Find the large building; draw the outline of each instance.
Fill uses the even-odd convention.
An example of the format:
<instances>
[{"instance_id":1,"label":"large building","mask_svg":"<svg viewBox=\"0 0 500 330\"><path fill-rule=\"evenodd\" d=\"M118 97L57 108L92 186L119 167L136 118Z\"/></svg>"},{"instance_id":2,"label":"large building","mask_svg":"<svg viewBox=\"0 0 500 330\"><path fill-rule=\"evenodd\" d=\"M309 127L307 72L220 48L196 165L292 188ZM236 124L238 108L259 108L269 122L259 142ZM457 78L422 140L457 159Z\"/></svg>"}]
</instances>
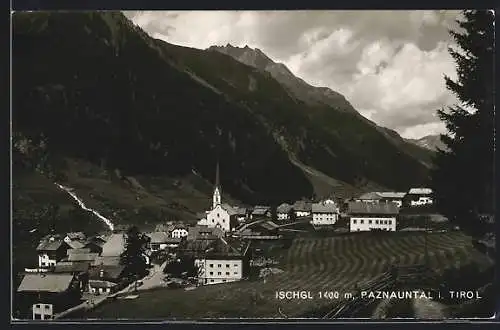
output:
<instances>
[{"instance_id":1,"label":"large building","mask_svg":"<svg viewBox=\"0 0 500 330\"><path fill-rule=\"evenodd\" d=\"M388 202L386 203L376 203L354 202L350 202L348 206L348 214L350 218L350 232L378 230L389 231L396 231L397 216L399 212L398 207L393 203Z\"/></svg>"},{"instance_id":2,"label":"large building","mask_svg":"<svg viewBox=\"0 0 500 330\"><path fill-rule=\"evenodd\" d=\"M339 217L339 209L334 201L330 200L327 200L322 202L317 203L313 203L311 207L312 213L312 218L311 223L316 226L327 225L332 225L336 223Z\"/></svg>"},{"instance_id":3,"label":"large building","mask_svg":"<svg viewBox=\"0 0 500 330\"><path fill-rule=\"evenodd\" d=\"M216 284L238 281L244 278L247 268L248 261L246 255L249 244L245 246L237 246L222 238L220 238L212 243L209 248L205 250L206 252L199 254L194 261L198 269L198 277L199 283L203 285Z\"/></svg>"},{"instance_id":4,"label":"large building","mask_svg":"<svg viewBox=\"0 0 500 330\"><path fill-rule=\"evenodd\" d=\"M216 178L212 201L212 209L206 213L206 217L200 220L197 224L212 227L220 228L223 232L230 232L237 224L237 213L233 209L233 208L225 204L222 204L221 198L222 194L219 179L219 165L217 162L216 173Z\"/></svg>"}]
</instances>

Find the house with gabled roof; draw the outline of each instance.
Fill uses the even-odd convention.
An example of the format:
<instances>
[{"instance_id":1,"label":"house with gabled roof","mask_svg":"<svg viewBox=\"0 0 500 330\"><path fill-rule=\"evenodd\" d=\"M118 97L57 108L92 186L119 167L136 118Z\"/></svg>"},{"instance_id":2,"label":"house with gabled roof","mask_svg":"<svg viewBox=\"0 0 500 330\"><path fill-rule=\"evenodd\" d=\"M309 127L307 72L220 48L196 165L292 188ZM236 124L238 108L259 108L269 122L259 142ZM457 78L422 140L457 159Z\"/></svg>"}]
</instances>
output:
<instances>
[{"instance_id":1,"label":"house with gabled roof","mask_svg":"<svg viewBox=\"0 0 500 330\"><path fill-rule=\"evenodd\" d=\"M36 249L38 256L38 264L39 268L49 268L55 266L57 262L61 260L66 257L67 250L71 248L59 235L44 237L39 244Z\"/></svg>"},{"instance_id":2,"label":"house with gabled roof","mask_svg":"<svg viewBox=\"0 0 500 330\"><path fill-rule=\"evenodd\" d=\"M78 304L81 298L81 293L79 283L73 274L49 273L39 273L35 274L25 274L16 292L16 305L19 309L19 314L37 320L43 320L52 319L58 313Z\"/></svg>"},{"instance_id":3,"label":"house with gabled roof","mask_svg":"<svg viewBox=\"0 0 500 330\"><path fill-rule=\"evenodd\" d=\"M348 208L348 214L350 218L350 232L361 231L371 231L375 230L392 231L396 231L397 219L399 213L399 209L394 203L374 203L354 202L350 202Z\"/></svg>"},{"instance_id":4,"label":"house with gabled roof","mask_svg":"<svg viewBox=\"0 0 500 330\"><path fill-rule=\"evenodd\" d=\"M314 203L311 206L312 217L311 224L316 225L314 226L334 225L337 221L339 217L339 209L335 202L322 201L324 202Z\"/></svg>"}]
</instances>

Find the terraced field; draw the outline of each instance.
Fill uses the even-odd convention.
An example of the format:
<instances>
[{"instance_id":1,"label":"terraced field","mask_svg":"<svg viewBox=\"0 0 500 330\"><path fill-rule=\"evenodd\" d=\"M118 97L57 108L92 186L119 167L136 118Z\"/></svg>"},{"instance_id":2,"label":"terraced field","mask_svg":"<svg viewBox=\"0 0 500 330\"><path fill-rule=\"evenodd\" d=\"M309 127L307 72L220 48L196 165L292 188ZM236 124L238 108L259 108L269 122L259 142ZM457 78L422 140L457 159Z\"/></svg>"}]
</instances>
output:
<instances>
[{"instance_id":1,"label":"terraced field","mask_svg":"<svg viewBox=\"0 0 500 330\"><path fill-rule=\"evenodd\" d=\"M363 233L359 234L319 238L297 238L291 248L282 254L280 268L285 272L257 281L246 281L201 287L190 291L162 289L147 291L134 300L111 302L96 309L83 317L88 318L125 318L129 319L174 318L182 319L226 317L260 317L265 318L296 317L323 306L332 304L331 300L315 298L311 300L277 300L275 294L279 290L308 290L315 294L319 291L337 291L341 294L352 291L356 284L360 286L387 270L391 264L408 265L424 263L425 257L425 233L394 233L380 234ZM430 266L436 271L472 262L483 262L482 255L473 248L470 238L459 232L429 233L427 239Z\"/></svg>"}]
</instances>

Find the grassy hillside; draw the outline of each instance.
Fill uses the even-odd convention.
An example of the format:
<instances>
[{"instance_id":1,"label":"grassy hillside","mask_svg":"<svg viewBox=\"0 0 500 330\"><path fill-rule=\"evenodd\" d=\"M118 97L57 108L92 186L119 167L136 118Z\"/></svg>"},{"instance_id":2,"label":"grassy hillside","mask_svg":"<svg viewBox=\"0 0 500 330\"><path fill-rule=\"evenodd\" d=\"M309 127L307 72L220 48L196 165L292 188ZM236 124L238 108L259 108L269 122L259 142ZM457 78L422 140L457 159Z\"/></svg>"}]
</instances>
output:
<instances>
[{"instance_id":1,"label":"grassy hillside","mask_svg":"<svg viewBox=\"0 0 500 330\"><path fill-rule=\"evenodd\" d=\"M285 315L289 317L297 317L334 303L327 299L299 300L276 300L275 290L308 290L314 293L321 291L337 291L342 295L347 292L352 292L356 284L360 287L385 271L393 264L408 265L420 264L424 262L424 234L419 233L379 235L366 234L320 238L301 238L295 240L289 250L282 251L278 267L285 272L269 277L265 282L259 280L204 286L190 291L166 289L161 289L142 292L137 299L110 302L86 314L74 317L108 319L141 317L150 319L181 318L179 319L231 317L258 317L281 318ZM441 271L447 268L468 264L484 264L489 262L472 247L470 238L458 232L428 234L429 261L434 270Z\"/></svg>"}]
</instances>

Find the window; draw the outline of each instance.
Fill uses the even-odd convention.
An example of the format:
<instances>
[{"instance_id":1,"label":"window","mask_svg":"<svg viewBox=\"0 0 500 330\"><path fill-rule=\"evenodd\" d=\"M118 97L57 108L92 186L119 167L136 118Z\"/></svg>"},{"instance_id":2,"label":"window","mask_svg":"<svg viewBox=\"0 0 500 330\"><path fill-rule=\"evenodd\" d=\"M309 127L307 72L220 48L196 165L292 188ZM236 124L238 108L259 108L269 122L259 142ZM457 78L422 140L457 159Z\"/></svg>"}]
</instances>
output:
<instances>
[{"instance_id":1,"label":"window","mask_svg":"<svg viewBox=\"0 0 500 330\"><path fill-rule=\"evenodd\" d=\"M222 222L225 223L225 219L223 219Z\"/></svg>"},{"instance_id":2,"label":"window","mask_svg":"<svg viewBox=\"0 0 500 330\"><path fill-rule=\"evenodd\" d=\"M234 267L238 267L238 264L234 264Z\"/></svg>"},{"instance_id":3,"label":"window","mask_svg":"<svg viewBox=\"0 0 500 330\"><path fill-rule=\"evenodd\" d=\"M364 220L362 218L360 221L360 224L364 224Z\"/></svg>"},{"instance_id":4,"label":"window","mask_svg":"<svg viewBox=\"0 0 500 330\"><path fill-rule=\"evenodd\" d=\"M237 275L238 273L239 272L235 271L234 274Z\"/></svg>"},{"instance_id":5,"label":"window","mask_svg":"<svg viewBox=\"0 0 500 330\"><path fill-rule=\"evenodd\" d=\"M213 283L214 281L215 280L211 279L210 282Z\"/></svg>"},{"instance_id":6,"label":"window","mask_svg":"<svg viewBox=\"0 0 500 330\"><path fill-rule=\"evenodd\" d=\"M45 309L48 310L50 309L50 305L46 304L45 305Z\"/></svg>"},{"instance_id":7,"label":"window","mask_svg":"<svg viewBox=\"0 0 500 330\"><path fill-rule=\"evenodd\" d=\"M224 282L226 282L226 279L221 280Z\"/></svg>"},{"instance_id":8,"label":"window","mask_svg":"<svg viewBox=\"0 0 500 330\"><path fill-rule=\"evenodd\" d=\"M221 275L221 272L218 272L218 275Z\"/></svg>"},{"instance_id":9,"label":"window","mask_svg":"<svg viewBox=\"0 0 500 330\"><path fill-rule=\"evenodd\" d=\"M222 265L220 264L218 264L218 268L221 268Z\"/></svg>"},{"instance_id":10,"label":"window","mask_svg":"<svg viewBox=\"0 0 500 330\"><path fill-rule=\"evenodd\" d=\"M213 264L209 264L209 267L212 268L213 268Z\"/></svg>"},{"instance_id":11,"label":"window","mask_svg":"<svg viewBox=\"0 0 500 330\"><path fill-rule=\"evenodd\" d=\"M214 223L214 219L212 219L212 223Z\"/></svg>"},{"instance_id":12,"label":"window","mask_svg":"<svg viewBox=\"0 0 500 330\"><path fill-rule=\"evenodd\" d=\"M35 304L36 308L41 308L41 304L36 304L36 306Z\"/></svg>"},{"instance_id":13,"label":"window","mask_svg":"<svg viewBox=\"0 0 500 330\"><path fill-rule=\"evenodd\" d=\"M226 275L230 275L230 273L228 272L226 272Z\"/></svg>"},{"instance_id":14,"label":"window","mask_svg":"<svg viewBox=\"0 0 500 330\"><path fill-rule=\"evenodd\" d=\"M34 314L34 319L37 320L41 320L42 318L41 319L41 314L36 314L38 313Z\"/></svg>"},{"instance_id":15,"label":"window","mask_svg":"<svg viewBox=\"0 0 500 330\"><path fill-rule=\"evenodd\" d=\"M220 217L220 215L221 214L217 213L217 217Z\"/></svg>"},{"instance_id":16,"label":"window","mask_svg":"<svg viewBox=\"0 0 500 330\"><path fill-rule=\"evenodd\" d=\"M388 223L391 224L392 224L392 220L388 220Z\"/></svg>"},{"instance_id":17,"label":"window","mask_svg":"<svg viewBox=\"0 0 500 330\"><path fill-rule=\"evenodd\" d=\"M229 268L231 266L228 264L226 264L226 268Z\"/></svg>"},{"instance_id":18,"label":"window","mask_svg":"<svg viewBox=\"0 0 500 330\"><path fill-rule=\"evenodd\" d=\"M368 223L371 224L372 224L372 220L369 220Z\"/></svg>"},{"instance_id":19,"label":"window","mask_svg":"<svg viewBox=\"0 0 500 330\"><path fill-rule=\"evenodd\" d=\"M379 220L375 220L375 224L379 224Z\"/></svg>"},{"instance_id":20,"label":"window","mask_svg":"<svg viewBox=\"0 0 500 330\"><path fill-rule=\"evenodd\" d=\"M213 275L213 272L209 272L209 275Z\"/></svg>"}]
</instances>

